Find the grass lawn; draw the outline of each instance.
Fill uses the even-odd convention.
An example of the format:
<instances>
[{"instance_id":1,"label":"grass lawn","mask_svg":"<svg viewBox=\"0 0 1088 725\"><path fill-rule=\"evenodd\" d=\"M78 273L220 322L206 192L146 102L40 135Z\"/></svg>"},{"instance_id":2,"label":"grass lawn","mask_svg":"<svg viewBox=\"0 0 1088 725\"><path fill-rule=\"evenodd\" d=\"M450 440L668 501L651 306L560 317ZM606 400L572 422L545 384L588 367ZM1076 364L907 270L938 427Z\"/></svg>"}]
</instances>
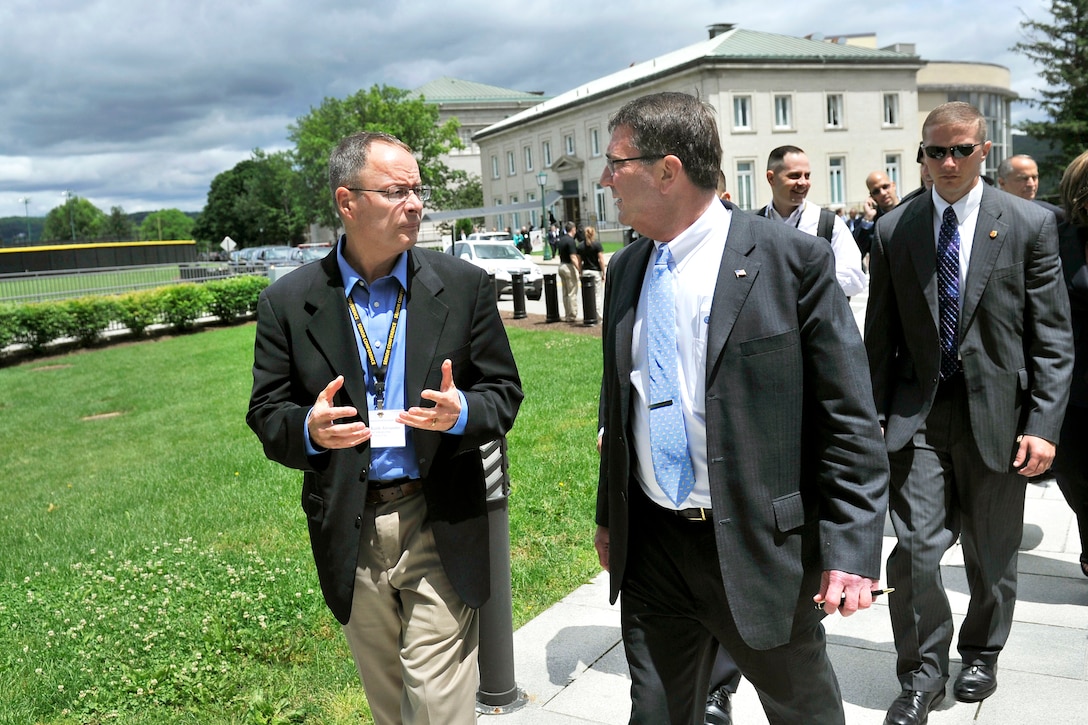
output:
<instances>
[{"instance_id":1,"label":"grass lawn","mask_svg":"<svg viewBox=\"0 0 1088 725\"><path fill-rule=\"evenodd\" d=\"M142 725L170 723L358 723L367 708L338 625L321 600L299 501L300 474L267 461L245 422L254 328L251 324L71 354L0 369L0 597L0 724L123 723ZM510 329L527 396L509 440L512 488L510 506L515 626L520 626L598 571L592 543L596 471L596 402L600 373L600 339L561 332Z\"/></svg>"}]
</instances>

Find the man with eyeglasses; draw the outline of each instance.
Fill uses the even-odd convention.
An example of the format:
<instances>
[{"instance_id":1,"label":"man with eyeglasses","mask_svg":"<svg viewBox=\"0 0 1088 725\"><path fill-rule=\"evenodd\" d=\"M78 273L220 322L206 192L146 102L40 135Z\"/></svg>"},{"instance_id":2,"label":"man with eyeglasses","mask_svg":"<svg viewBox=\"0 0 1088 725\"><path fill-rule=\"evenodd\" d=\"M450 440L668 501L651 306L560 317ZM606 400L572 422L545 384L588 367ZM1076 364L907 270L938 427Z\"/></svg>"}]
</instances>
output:
<instances>
[{"instance_id":1,"label":"man with eyeglasses","mask_svg":"<svg viewBox=\"0 0 1088 725\"><path fill-rule=\"evenodd\" d=\"M837 611L845 616L870 606L877 583L886 499L887 463L871 398L863 344L846 299L836 281L834 257L828 242L785 225L735 211L719 202L716 191L722 153L714 111L689 94L666 92L633 99L613 115L601 185L611 189L621 222L640 232L640 238L611 257L605 294L603 375L599 411L601 455L594 543L602 567L610 572L610 599L620 599L622 635L631 677L631 724L704 723L711 668L720 642L755 686L771 724L844 723L842 698L826 649L822 618Z\"/></svg>"},{"instance_id":2,"label":"man with eyeglasses","mask_svg":"<svg viewBox=\"0 0 1088 725\"><path fill-rule=\"evenodd\" d=\"M863 202L863 211L853 230L854 238L863 257L870 254L876 221L885 214L897 206L899 202L895 183L884 172L874 171L867 177L865 182L868 190L868 195Z\"/></svg>"},{"instance_id":3,"label":"man with eyeglasses","mask_svg":"<svg viewBox=\"0 0 1088 725\"><path fill-rule=\"evenodd\" d=\"M1031 156L1026 154L1018 154L1005 159L999 164L996 175L998 187L1007 192L1036 203L1054 214L1060 225L1064 220L1064 212L1061 207L1049 203L1036 197L1039 184L1039 172L1037 164Z\"/></svg>"},{"instance_id":4,"label":"man with eyeglasses","mask_svg":"<svg viewBox=\"0 0 1088 725\"><path fill-rule=\"evenodd\" d=\"M259 297L251 399L247 419L270 459L303 472L302 499L319 579L326 603L342 625L376 724L476 723L478 609L489 597L488 521L480 446L507 434L522 400L519 377L488 277L478 268L449 255L415 247L423 205L429 194L410 148L390 134L365 132L344 138L329 157L329 185L344 232L334 250L318 263L302 267L269 286Z\"/></svg>"},{"instance_id":5,"label":"man with eyeglasses","mask_svg":"<svg viewBox=\"0 0 1088 725\"><path fill-rule=\"evenodd\" d=\"M952 688L957 700L977 703L997 689L997 664L1012 624L1016 593L1018 548L1022 535L1026 481L1050 468L1067 400L1073 359L1068 302L1059 261L1055 218L1040 207L984 184L979 176L991 147L983 115L968 103L950 102L932 110L922 127L924 162L933 181L933 191L893 210L877 223L870 263L871 282L864 330L875 397L891 465L890 511L897 542L887 562L888 584L896 590L888 599L897 654L897 674L902 689L884 719L887 725L919 725L944 698L954 621L941 576L940 558L959 538L971 597L956 645L963 663Z\"/></svg>"}]
</instances>

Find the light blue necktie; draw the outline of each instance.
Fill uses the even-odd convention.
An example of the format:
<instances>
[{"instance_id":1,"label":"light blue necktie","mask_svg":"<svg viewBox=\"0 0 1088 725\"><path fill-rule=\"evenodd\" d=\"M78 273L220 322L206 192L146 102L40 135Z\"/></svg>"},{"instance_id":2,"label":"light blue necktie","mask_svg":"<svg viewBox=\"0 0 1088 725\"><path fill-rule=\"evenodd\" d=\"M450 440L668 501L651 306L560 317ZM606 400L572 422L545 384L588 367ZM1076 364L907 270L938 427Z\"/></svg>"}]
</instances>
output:
<instances>
[{"instance_id":1,"label":"light blue necktie","mask_svg":"<svg viewBox=\"0 0 1088 725\"><path fill-rule=\"evenodd\" d=\"M960 241L957 218L954 210L950 205L944 212L937 245L937 271L940 344L941 348L940 371L940 379L946 379L960 371L960 363L958 356L959 278L960 261L959 256Z\"/></svg>"},{"instance_id":2,"label":"light blue necktie","mask_svg":"<svg viewBox=\"0 0 1088 725\"><path fill-rule=\"evenodd\" d=\"M647 330L649 386L649 421L652 457L655 476L659 487L677 506L688 497L694 487L694 474L688 449L678 382L678 351L676 337L674 294L675 275L670 266L672 256L667 244L661 244L652 272L647 298Z\"/></svg>"}]
</instances>

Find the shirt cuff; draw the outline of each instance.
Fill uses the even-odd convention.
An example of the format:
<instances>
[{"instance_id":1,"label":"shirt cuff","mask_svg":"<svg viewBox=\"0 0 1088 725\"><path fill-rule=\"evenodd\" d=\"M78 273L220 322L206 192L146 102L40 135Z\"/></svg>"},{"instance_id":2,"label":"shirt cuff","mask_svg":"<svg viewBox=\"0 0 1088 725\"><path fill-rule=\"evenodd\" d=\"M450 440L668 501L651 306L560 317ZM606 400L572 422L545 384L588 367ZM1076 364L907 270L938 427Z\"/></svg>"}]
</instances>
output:
<instances>
[{"instance_id":1,"label":"shirt cuff","mask_svg":"<svg viewBox=\"0 0 1088 725\"><path fill-rule=\"evenodd\" d=\"M320 455L326 451L327 449L316 447L311 440L308 428L308 422L312 413L312 407L308 412L303 424L303 431L306 453L310 456Z\"/></svg>"},{"instance_id":2,"label":"shirt cuff","mask_svg":"<svg viewBox=\"0 0 1088 725\"><path fill-rule=\"evenodd\" d=\"M461 412L455 424L446 432L456 435L463 435L467 426L468 410L467 400L463 392L458 390L458 395L460 400Z\"/></svg>"}]
</instances>

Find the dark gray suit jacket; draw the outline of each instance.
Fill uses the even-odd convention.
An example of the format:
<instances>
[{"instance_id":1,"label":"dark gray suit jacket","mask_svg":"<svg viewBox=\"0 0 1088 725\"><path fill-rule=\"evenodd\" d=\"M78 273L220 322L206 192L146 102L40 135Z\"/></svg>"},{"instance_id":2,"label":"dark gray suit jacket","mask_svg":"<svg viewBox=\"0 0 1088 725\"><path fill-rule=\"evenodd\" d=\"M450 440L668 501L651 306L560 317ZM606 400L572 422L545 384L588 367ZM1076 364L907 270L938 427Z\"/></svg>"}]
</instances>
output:
<instances>
[{"instance_id":1,"label":"dark gray suit jacket","mask_svg":"<svg viewBox=\"0 0 1088 725\"><path fill-rule=\"evenodd\" d=\"M754 648L767 649L789 642L795 619L814 616L811 597L818 592L822 570L839 570L878 579L888 473L887 460L873 408L863 346L854 318L835 276L833 255L827 241L752 215L734 212L719 270L709 321L706 367L707 455L721 575L741 637ZM633 446L629 438L633 325L641 286L653 243L644 237L612 256L605 301L604 364L600 415L604 428L596 520L610 531L611 598L614 602L623 584L629 538L641 534L629 529L629 505Z\"/></svg>"},{"instance_id":2,"label":"dark gray suit jacket","mask_svg":"<svg viewBox=\"0 0 1088 725\"><path fill-rule=\"evenodd\" d=\"M966 382L971 429L985 466L994 471L1009 471L1020 434L1034 435L1056 443L1068 396L1073 359L1068 300L1059 262L1055 216L1037 205L985 185L977 220L959 322L959 348ZM937 391L940 361L933 199L929 193L895 209L879 221L870 260L870 286L865 332L877 411L885 427L888 451L898 451L908 443L928 415Z\"/></svg>"},{"instance_id":3,"label":"dark gray suit jacket","mask_svg":"<svg viewBox=\"0 0 1088 725\"><path fill-rule=\"evenodd\" d=\"M431 524L444 569L462 600L477 608L489 597L488 529L480 445L504 435L510 429L523 396L518 374L489 280L481 269L445 254L414 249L409 252L405 370L407 405L430 406L419 397L423 389L440 389L442 360L452 360L454 384L465 394L469 413L464 436L412 429ZM308 457L304 437L305 417L319 394L338 374L346 377L334 405L355 407L368 423L365 381L347 310L346 297L334 250L324 259L291 272L260 294L253 371L254 380L247 421L259 438L269 459L303 471L302 504L307 516L313 554L326 603L341 623L349 621L370 456L370 444Z\"/></svg>"}]
</instances>

